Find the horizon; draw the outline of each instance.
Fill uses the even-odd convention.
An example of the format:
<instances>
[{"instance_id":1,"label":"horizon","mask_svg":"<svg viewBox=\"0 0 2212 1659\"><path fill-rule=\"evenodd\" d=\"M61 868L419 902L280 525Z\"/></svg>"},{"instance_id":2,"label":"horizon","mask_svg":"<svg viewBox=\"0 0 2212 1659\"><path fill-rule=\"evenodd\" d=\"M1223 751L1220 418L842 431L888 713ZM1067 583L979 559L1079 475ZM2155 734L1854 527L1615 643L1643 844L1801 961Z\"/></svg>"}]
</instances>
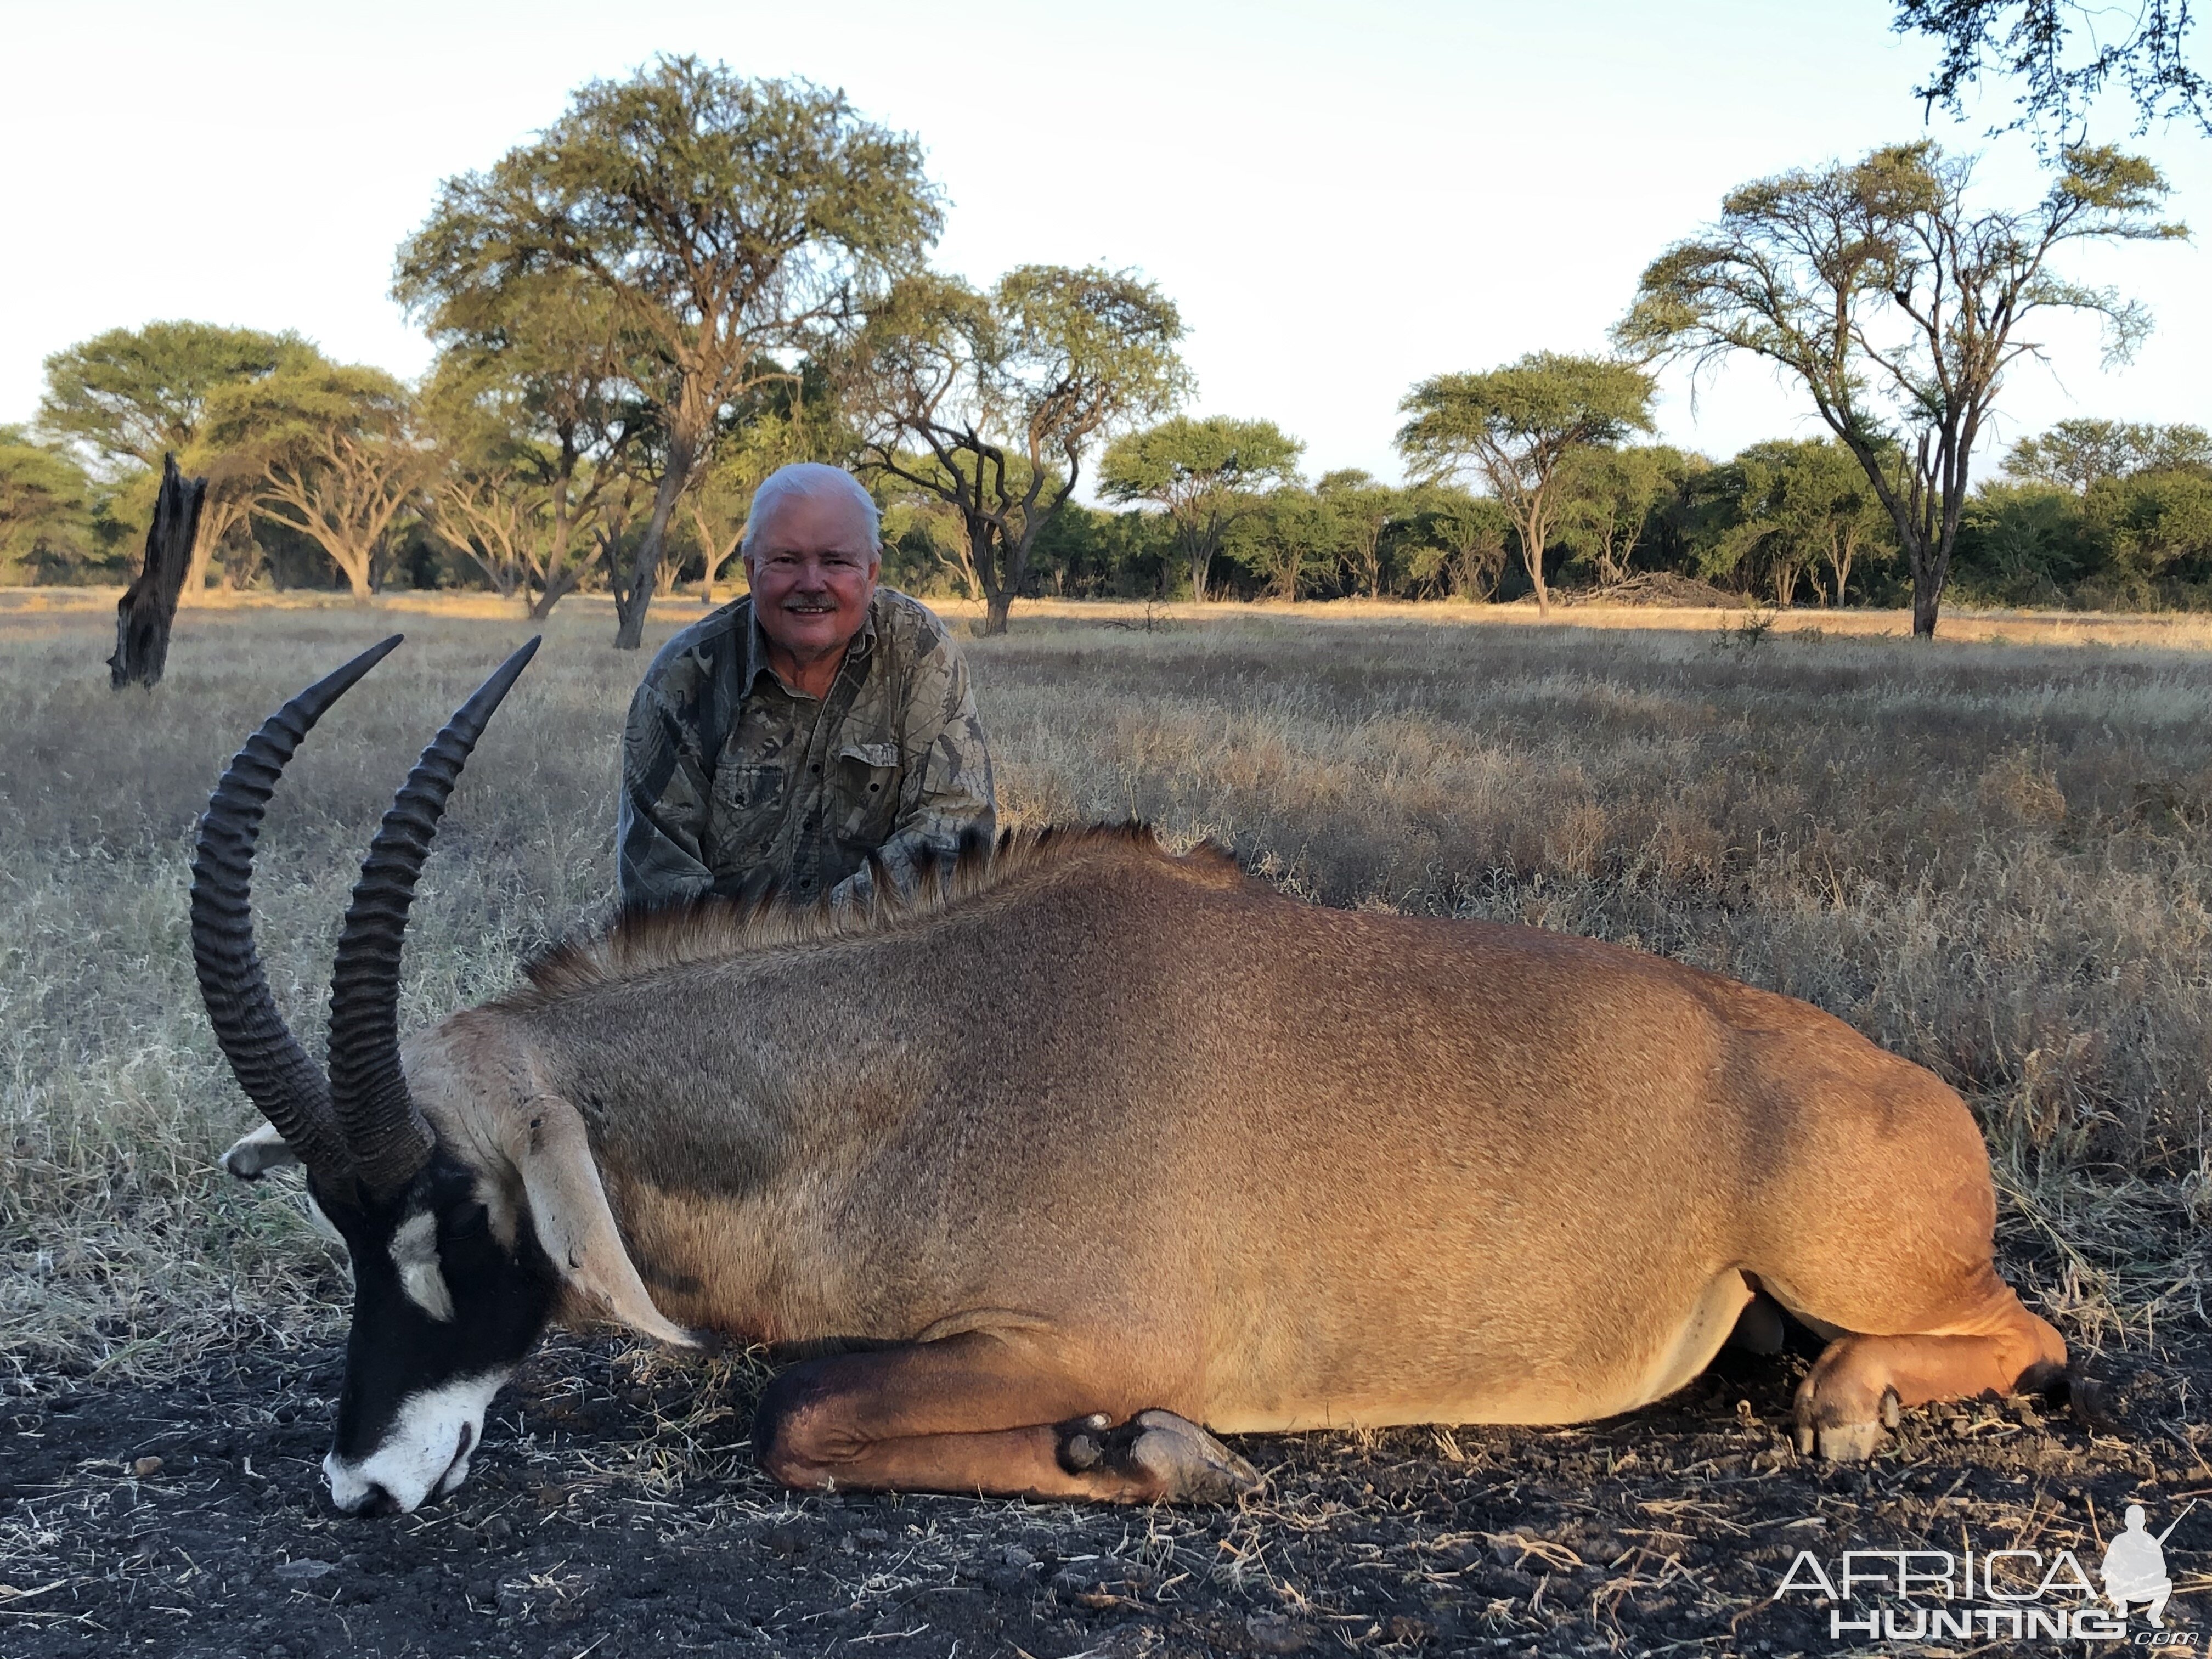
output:
<instances>
[{"instance_id":1,"label":"horizon","mask_svg":"<svg viewBox=\"0 0 2212 1659\"><path fill-rule=\"evenodd\" d=\"M0 132L48 169L16 183L15 216L34 250L0 275L0 299L19 321L0 344L0 424L33 419L46 356L106 330L171 317L301 332L334 357L418 377L433 352L387 295L393 249L425 216L441 179L486 166L555 119L586 80L622 77L662 52L722 60L744 73L842 85L864 115L920 136L949 208L933 264L981 283L1030 261L1136 268L1182 307L1199 390L1188 412L1272 419L1305 443L1308 475L1352 465L1396 481L1397 400L1421 377L1507 362L1528 350L1601 351L1648 260L1711 217L1734 185L1924 135L1954 150L1981 151L1982 204L2024 205L2045 187L2027 138L1984 137L2010 109L2002 82L1957 121L1911 97L1936 48L1891 33L1889 0L1858 0L1785 21L1752 0L1698 0L1661 18L1613 0L1527 16L1421 3L1360 8L1138 5L1096 23L1028 3L1000 8L982 96L962 96L955 43L872 1L834 39L767 6L660 5L607 21L563 3L533 12L526 40L490 8L381 7L375 17L300 17L255 4L198 28L139 5L85 6L26 21ZM2045 330L2051 361L2011 374L1976 471L1986 477L2012 440L2072 416L2212 424L2189 366L2207 361L2212 323L2191 305L2212 275L2196 242L2076 250L2065 272L2145 301L2158 325L2132 367L2102 368L2094 322L2069 318ZM1695 386L1681 366L1662 374L1656 440L1723 458L1760 439L1812 434L1810 406L1756 364L1735 363ZM2203 218L2212 198L2212 144L2185 131L2130 137L2117 114L2090 135L2148 155L2172 183L2172 216ZM77 129L83 88L40 67L96 52L103 75L103 121ZM1044 141L1010 145L1001 110L1030 87ZM160 155L175 181L88 211ZM163 94L248 85L255 96L204 96L164 132ZM242 179L246 206L283 204L290 222L273 234L234 207ZM75 228L91 258L51 258ZM1202 182L1186 183L1191 155L1210 163Z\"/></svg>"}]
</instances>

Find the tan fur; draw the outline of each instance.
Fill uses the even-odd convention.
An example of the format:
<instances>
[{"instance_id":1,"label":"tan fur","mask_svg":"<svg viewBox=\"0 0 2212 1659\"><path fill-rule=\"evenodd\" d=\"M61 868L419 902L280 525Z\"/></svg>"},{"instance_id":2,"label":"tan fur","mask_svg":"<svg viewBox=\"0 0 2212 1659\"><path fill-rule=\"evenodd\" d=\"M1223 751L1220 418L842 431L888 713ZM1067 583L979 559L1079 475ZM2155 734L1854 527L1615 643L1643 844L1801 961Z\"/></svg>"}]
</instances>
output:
<instances>
[{"instance_id":1,"label":"tan fur","mask_svg":"<svg viewBox=\"0 0 2212 1659\"><path fill-rule=\"evenodd\" d=\"M1653 957L1533 930L1317 909L1244 881L1218 853L1174 860L1133 829L1017 840L937 879L921 899L860 917L724 906L634 920L535 966L530 990L447 1022L410 1054L410 1082L442 1138L510 1177L543 1235L600 1239L571 1270L587 1297L646 1330L700 1325L807 1352L884 1343L921 1346L822 1362L774 1406L771 1465L787 1479L1110 1497L1172 1496L1127 1470L1071 1474L1030 1430L1068 1417L1160 1407L1224 1431L1431 1421L1562 1423L1625 1412L1676 1389L1710 1361L1757 1285L1792 1311L1846 1333L1800 1401L1802 1421L1844 1448L1895 1392L1907 1402L2035 1380L2063 1361L2063 1345L1994 1277L1988 1159L1972 1118L1950 1089L1815 1009ZM549 1111L575 1127L528 1180L516 1126Z\"/></svg>"}]
</instances>

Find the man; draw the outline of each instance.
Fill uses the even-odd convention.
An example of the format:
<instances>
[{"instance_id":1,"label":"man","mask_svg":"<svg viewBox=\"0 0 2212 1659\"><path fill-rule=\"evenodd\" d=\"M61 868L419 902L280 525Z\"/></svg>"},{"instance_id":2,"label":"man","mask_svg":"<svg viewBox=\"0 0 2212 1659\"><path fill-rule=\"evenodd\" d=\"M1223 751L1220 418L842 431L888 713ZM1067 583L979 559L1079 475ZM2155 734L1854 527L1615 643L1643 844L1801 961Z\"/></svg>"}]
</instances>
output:
<instances>
[{"instance_id":1,"label":"man","mask_svg":"<svg viewBox=\"0 0 2212 1659\"><path fill-rule=\"evenodd\" d=\"M626 906L660 906L702 896L755 890L770 882L800 902L863 903L872 896L871 854L896 886L909 888L920 860L957 853L965 835L992 837L995 819L991 764L962 657L940 621L918 601L876 584L881 564L878 512L869 495L843 470L808 462L781 468L755 494L741 545L750 593L673 636L655 657L631 705L625 732L618 821L618 884Z\"/></svg>"}]
</instances>

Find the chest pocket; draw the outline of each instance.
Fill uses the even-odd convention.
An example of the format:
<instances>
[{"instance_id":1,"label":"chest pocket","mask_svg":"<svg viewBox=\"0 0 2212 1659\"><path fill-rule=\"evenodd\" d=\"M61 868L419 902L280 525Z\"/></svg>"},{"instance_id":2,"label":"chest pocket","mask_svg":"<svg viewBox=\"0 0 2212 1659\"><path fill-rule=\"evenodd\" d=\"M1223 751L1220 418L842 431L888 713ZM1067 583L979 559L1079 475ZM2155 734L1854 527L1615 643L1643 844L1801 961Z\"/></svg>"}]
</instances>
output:
<instances>
[{"instance_id":1,"label":"chest pocket","mask_svg":"<svg viewBox=\"0 0 2212 1659\"><path fill-rule=\"evenodd\" d=\"M712 785L714 838L724 859L749 860L761 855L773 838L786 798L786 769L781 765L725 764L716 769Z\"/></svg>"},{"instance_id":2,"label":"chest pocket","mask_svg":"<svg viewBox=\"0 0 2212 1659\"><path fill-rule=\"evenodd\" d=\"M872 851L890 838L898 811L901 752L896 742L866 743L844 744L837 755L835 809L837 838L856 850Z\"/></svg>"}]
</instances>

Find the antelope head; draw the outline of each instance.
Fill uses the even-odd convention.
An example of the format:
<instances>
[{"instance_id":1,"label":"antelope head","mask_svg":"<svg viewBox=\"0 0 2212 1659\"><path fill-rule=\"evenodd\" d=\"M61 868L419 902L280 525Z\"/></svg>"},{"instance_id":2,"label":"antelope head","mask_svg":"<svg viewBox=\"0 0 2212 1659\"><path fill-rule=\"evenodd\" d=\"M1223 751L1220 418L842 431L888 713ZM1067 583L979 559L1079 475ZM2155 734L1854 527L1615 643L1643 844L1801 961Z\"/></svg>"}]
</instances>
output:
<instances>
[{"instance_id":1,"label":"antelope head","mask_svg":"<svg viewBox=\"0 0 2212 1659\"><path fill-rule=\"evenodd\" d=\"M404 1511L462 1483L490 1400L542 1331L560 1291L562 1277L530 1225L494 1225L490 1206L506 1205L496 1180L441 1141L410 1095L397 1035L399 967L407 912L439 818L477 738L539 644L535 638L514 654L462 707L420 757L372 842L347 914L332 971L327 1074L307 1057L278 1012L257 956L251 924L249 878L264 806L296 745L335 700L400 642L394 635L304 691L274 714L238 754L216 790L200 828L192 889L192 936L197 975L216 1034L244 1089L272 1127L238 1143L225 1163L247 1179L282 1162L303 1164L312 1203L342 1237L351 1257L355 1297L334 1443L323 1465L337 1505L352 1514Z\"/></svg>"}]
</instances>

